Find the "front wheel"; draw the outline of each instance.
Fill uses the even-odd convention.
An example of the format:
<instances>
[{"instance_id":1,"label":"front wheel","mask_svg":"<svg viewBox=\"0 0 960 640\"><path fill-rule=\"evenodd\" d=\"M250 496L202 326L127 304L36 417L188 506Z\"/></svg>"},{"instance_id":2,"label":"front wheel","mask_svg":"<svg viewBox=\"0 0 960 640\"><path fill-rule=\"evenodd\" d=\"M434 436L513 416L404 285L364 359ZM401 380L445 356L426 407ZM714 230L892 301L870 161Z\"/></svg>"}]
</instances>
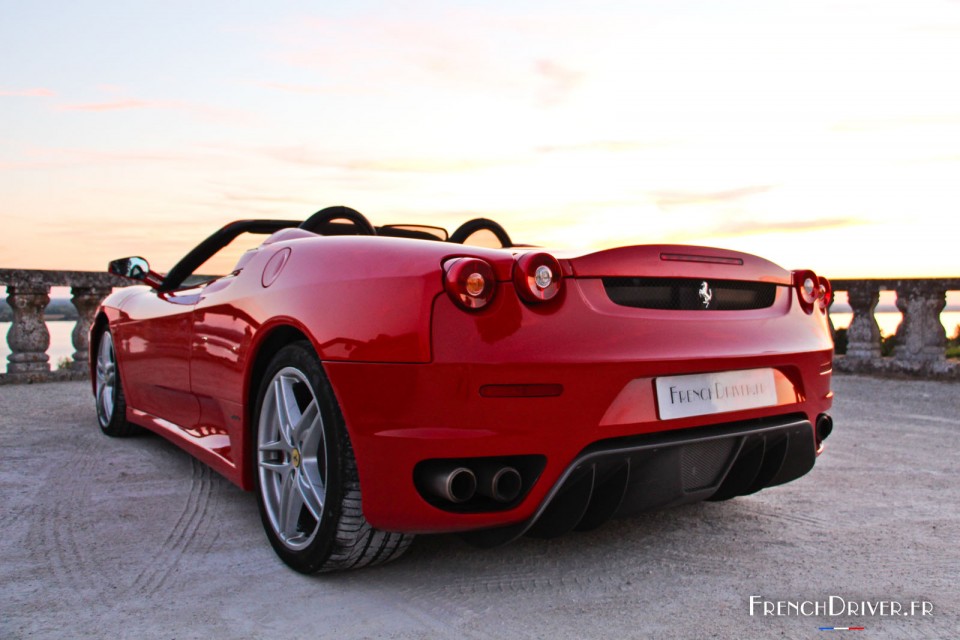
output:
<instances>
[{"instance_id":1,"label":"front wheel","mask_svg":"<svg viewBox=\"0 0 960 640\"><path fill-rule=\"evenodd\" d=\"M123 437L137 433L140 429L126 420L126 403L119 372L113 339L109 329L104 329L100 334L97 348L95 398L99 424L103 433L112 437Z\"/></svg>"},{"instance_id":2,"label":"front wheel","mask_svg":"<svg viewBox=\"0 0 960 640\"><path fill-rule=\"evenodd\" d=\"M258 504L266 535L279 557L293 569L306 574L380 564L400 556L413 540L412 535L379 531L369 526L362 514L359 478L351 445L342 416L320 362L310 344L304 341L291 344L281 349L272 360L260 386L256 408L255 475Z\"/></svg>"}]
</instances>

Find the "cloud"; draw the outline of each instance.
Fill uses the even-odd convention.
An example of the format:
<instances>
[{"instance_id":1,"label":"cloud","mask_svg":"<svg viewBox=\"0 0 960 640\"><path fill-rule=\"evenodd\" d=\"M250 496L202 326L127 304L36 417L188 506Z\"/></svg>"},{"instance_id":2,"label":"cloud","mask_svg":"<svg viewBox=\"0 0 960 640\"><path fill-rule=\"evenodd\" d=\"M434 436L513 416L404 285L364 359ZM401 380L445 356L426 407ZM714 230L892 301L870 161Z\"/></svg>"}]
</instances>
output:
<instances>
[{"instance_id":1,"label":"cloud","mask_svg":"<svg viewBox=\"0 0 960 640\"><path fill-rule=\"evenodd\" d=\"M867 224L864 220L847 217L836 217L805 220L770 221L748 220L732 220L723 222L703 230L699 235L708 236L735 236L814 231L852 227ZM686 232L684 237L688 237L690 233Z\"/></svg>"},{"instance_id":2,"label":"cloud","mask_svg":"<svg viewBox=\"0 0 960 640\"><path fill-rule=\"evenodd\" d=\"M629 141L601 140L566 144L544 145L535 148L535 152L546 154L576 152L599 152L603 153L610 152L618 153L660 148L671 146L675 141L662 140L649 142Z\"/></svg>"},{"instance_id":3,"label":"cloud","mask_svg":"<svg viewBox=\"0 0 960 640\"><path fill-rule=\"evenodd\" d=\"M650 194L657 205L665 208L684 205L731 201L740 199L767 192L775 188L775 185L757 185L722 191L700 192L678 191L655 191Z\"/></svg>"},{"instance_id":4,"label":"cloud","mask_svg":"<svg viewBox=\"0 0 960 640\"><path fill-rule=\"evenodd\" d=\"M62 104L57 106L57 110L64 111L85 111L96 112L163 107L166 103L152 101L148 101L133 99L127 99L110 102L74 104Z\"/></svg>"},{"instance_id":5,"label":"cloud","mask_svg":"<svg viewBox=\"0 0 960 640\"><path fill-rule=\"evenodd\" d=\"M916 126L948 126L960 124L960 114L930 114L924 115L878 118L862 118L840 121L831 126L831 130L841 132L858 132L879 131Z\"/></svg>"},{"instance_id":6,"label":"cloud","mask_svg":"<svg viewBox=\"0 0 960 640\"><path fill-rule=\"evenodd\" d=\"M179 100L154 100L134 98L121 98L114 100L102 102L60 104L55 107L57 111L95 113L144 109L164 110L185 112L202 120L217 123L249 124L258 118L249 111L233 108L226 108Z\"/></svg>"},{"instance_id":7,"label":"cloud","mask_svg":"<svg viewBox=\"0 0 960 640\"><path fill-rule=\"evenodd\" d=\"M329 168L373 172L428 173L456 173L495 168L523 162L522 158L476 158L410 157L379 160L362 158L337 157L336 153L299 147L271 147L254 150L258 153L283 162L320 168Z\"/></svg>"},{"instance_id":8,"label":"cloud","mask_svg":"<svg viewBox=\"0 0 960 640\"><path fill-rule=\"evenodd\" d=\"M260 81L253 83L257 86L264 88L283 92L301 94L318 94L327 93L326 89L319 86Z\"/></svg>"},{"instance_id":9,"label":"cloud","mask_svg":"<svg viewBox=\"0 0 960 640\"><path fill-rule=\"evenodd\" d=\"M28 88L30 89L12 90L0 90L0 96L9 97L51 97L57 95L54 91L44 88Z\"/></svg>"},{"instance_id":10,"label":"cloud","mask_svg":"<svg viewBox=\"0 0 960 640\"><path fill-rule=\"evenodd\" d=\"M196 154L146 149L138 150L121 150L113 151L83 148L32 147L26 153L31 159L12 162L0 163L0 169L8 170L19 169L52 169L82 165L140 162L167 162L180 164L200 159L202 155Z\"/></svg>"},{"instance_id":11,"label":"cloud","mask_svg":"<svg viewBox=\"0 0 960 640\"><path fill-rule=\"evenodd\" d=\"M310 84L263 83L270 89L299 93L316 93L336 87L338 92L356 91L389 93L397 90L462 94L466 92L482 93L486 97L498 94L529 101L543 107L551 107L564 102L584 84L587 74L565 59L578 60L575 54L551 44L543 45L543 23L539 32L522 20L498 20L481 13L455 10L431 15L369 15L340 18L320 18L305 16L284 25L267 27L263 33L274 42L272 58L284 64L306 70L323 78L324 89L320 90Z\"/></svg>"},{"instance_id":12,"label":"cloud","mask_svg":"<svg viewBox=\"0 0 960 640\"><path fill-rule=\"evenodd\" d=\"M583 83L585 73L573 70L554 60L542 59L535 62L536 72L541 81L539 96L541 104L548 106L553 106L563 102Z\"/></svg>"}]
</instances>

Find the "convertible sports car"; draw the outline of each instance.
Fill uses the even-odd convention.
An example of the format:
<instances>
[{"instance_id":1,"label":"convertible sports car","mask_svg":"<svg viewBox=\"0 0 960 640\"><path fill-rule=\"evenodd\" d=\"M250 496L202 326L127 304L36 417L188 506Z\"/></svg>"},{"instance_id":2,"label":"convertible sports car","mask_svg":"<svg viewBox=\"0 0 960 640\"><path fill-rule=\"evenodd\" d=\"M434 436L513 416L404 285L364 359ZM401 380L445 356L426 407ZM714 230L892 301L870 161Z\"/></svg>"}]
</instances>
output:
<instances>
[{"instance_id":1,"label":"convertible sports car","mask_svg":"<svg viewBox=\"0 0 960 640\"><path fill-rule=\"evenodd\" d=\"M666 245L630 246L584 254L550 252L514 243L500 225L485 219L471 220L449 235L441 228L408 225L375 226L352 208L331 206L302 221L246 220L229 224L202 242L163 276L138 257L113 261L109 271L144 283L117 291L103 302L91 331L91 370L100 426L108 436L125 436L144 426L175 443L257 497L267 538L285 563L304 574L377 564L400 556L417 533L460 532L476 544L493 547L525 534L544 537L597 527L609 518L693 501L728 499L796 479L811 470L830 430L832 343L826 315L831 284L810 271L788 271L753 255L712 248ZM224 276L198 276L203 264L243 233L267 235Z\"/></svg>"}]
</instances>

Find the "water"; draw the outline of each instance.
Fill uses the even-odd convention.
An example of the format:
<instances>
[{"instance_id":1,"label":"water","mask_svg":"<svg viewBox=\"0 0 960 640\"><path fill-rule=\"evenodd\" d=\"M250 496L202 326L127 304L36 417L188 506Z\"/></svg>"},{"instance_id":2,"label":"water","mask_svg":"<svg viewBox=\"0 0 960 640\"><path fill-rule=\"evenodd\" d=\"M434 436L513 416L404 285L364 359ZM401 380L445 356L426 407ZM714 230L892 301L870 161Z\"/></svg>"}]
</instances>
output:
<instances>
[{"instance_id":1,"label":"water","mask_svg":"<svg viewBox=\"0 0 960 640\"><path fill-rule=\"evenodd\" d=\"M72 332L75 325L75 321L51 321L47 323L51 340L50 347L47 352L50 358L51 367L55 369L62 358L72 357L75 350L72 344ZM894 334L902 318L900 312L877 312L875 316L882 332L886 336ZM7 356L11 352L6 341L6 335L12 323L6 322L0 322L0 371L6 371ZM945 328L948 337L954 336L960 323L960 311L948 311L941 314L941 322ZM835 328L847 327L852 319L852 313L831 313Z\"/></svg>"},{"instance_id":2,"label":"water","mask_svg":"<svg viewBox=\"0 0 960 640\"><path fill-rule=\"evenodd\" d=\"M72 358L75 350L72 344L72 332L75 326L75 321L48 321L47 326L50 336L50 346L47 352L52 369L56 369L59 361L64 358ZM7 357L10 351L6 338L12 323L8 322L0 322L0 372L6 372Z\"/></svg>"},{"instance_id":3,"label":"water","mask_svg":"<svg viewBox=\"0 0 960 640\"><path fill-rule=\"evenodd\" d=\"M876 312L875 317L883 335L888 336L895 334L902 319L902 314L898 312ZM948 338L955 336L960 322L960 311L947 311L940 314L940 320L945 329ZM848 327L854 315L850 312L844 313L835 312L830 314L836 329Z\"/></svg>"}]
</instances>

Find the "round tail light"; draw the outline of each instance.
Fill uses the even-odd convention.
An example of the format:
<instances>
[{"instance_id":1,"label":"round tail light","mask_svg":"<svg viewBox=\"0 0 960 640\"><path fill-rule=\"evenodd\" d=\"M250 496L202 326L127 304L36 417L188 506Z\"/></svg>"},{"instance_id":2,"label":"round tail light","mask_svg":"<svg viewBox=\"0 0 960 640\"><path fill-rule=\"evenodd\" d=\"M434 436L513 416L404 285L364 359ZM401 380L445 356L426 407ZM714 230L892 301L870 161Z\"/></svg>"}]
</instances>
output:
<instances>
[{"instance_id":1,"label":"round tail light","mask_svg":"<svg viewBox=\"0 0 960 640\"><path fill-rule=\"evenodd\" d=\"M820 275L819 280L820 295L819 297L823 310L826 311L829 307L832 301L832 286L828 279Z\"/></svg>"},{"instance_id":2,"label":"round tail light","mask_svg":"<svg viewBox=\"0 0 960 640\"><path fill-rule=\"evenodd\" d=\"M812 313L815 304L820 295L820 281L814 272L809 270L795 271L793 274L794 285L797 290L799 299L801 306L806 313Z\"/></svg>"},{"instance_id":3,"label":"round tail light","mask_svg":"<svg viewBox=\"0 0 960 640\"><path fill-rule=\"evenodd\" d=\"M484 260L472 258L458 258L447 261L444 265L444 286L451 299L464 309L473 310L481 309L489 304L494 296L496 284L494 271L491 265Z\"/></svg>"},{"instance_id":4,"label":"round tail light","mask_svg":"<svg viewBox=\"0 0 960 640\"><path fill-rule=\"evenodd\" d=\"M513 276L514 283L518 293L523 300L536 303L548 301L556 297L561 289L562 274L560 265L556 258L547 253L526 253L519 257L514 267Z\"/></svg>"}]
</instances>

